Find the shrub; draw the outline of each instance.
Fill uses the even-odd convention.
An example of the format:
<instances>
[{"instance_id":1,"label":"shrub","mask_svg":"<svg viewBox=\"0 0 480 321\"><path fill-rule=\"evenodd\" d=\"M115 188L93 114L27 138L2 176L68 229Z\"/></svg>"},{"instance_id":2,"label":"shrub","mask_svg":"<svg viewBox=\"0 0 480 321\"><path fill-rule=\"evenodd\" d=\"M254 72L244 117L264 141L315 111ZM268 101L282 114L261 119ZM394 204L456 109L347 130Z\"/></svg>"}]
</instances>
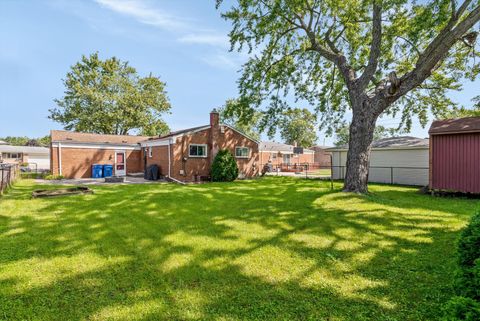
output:
<instances>
[{"instance_id":1,"label":"shrub","mask_svg":"<svg viewBox=\"0 0 480 321\"><path fill-rule=\"evenodd\" d=\"M442 319L445 321L456 321L460 320L469 321L476 321L480 320L480 304L476 301L470 298L460 297L457 296L452 298L445 307L445 317Z\"/></svg>"},{"instance_id":2,"label":"shrub","mask_svg":"<svg viewBox=\"0 0 480 321\"><path fill-rule=\"evenodd\" d=\"M235 180L238 176L238 167L233 155L227 150L220 150L217 154L212 164L211 176L213 181L223 182L227 181L231 181Z\"/></svg>"},{"instance_id":3,"label":"shrub","mask_svg":"<svg viewBox=\"0 0 480 321\"><path fill-rule=\"evenodd\" d=\"M20 176L24 179L40 179L45 178L46 174L45 173L37 172L22 172Z\"/></svg>"},{"instance_id":4,"label":"shrub","mask_svg":"<svg viewBox=\"0 0 480 321\"><path fill-rule=\"evenodd\" d=\"M64 179L64 176L62 175L55 175L49 174L51 175L46 175L45 178L47 180L60 180Z\"/></svg>"},{"instance_id":5,"label":"shrub","mask_svg":"<svg viewBox=\"0 0 480 321\"><path fill-rule=\"evenodd\" d=\"M458 262L459 268L456 274L455 285L456 292L460 295L467 296L480 302L480 212L474 215L467 227L463 230L458 243Z\"/></svg>"}]
</instances>

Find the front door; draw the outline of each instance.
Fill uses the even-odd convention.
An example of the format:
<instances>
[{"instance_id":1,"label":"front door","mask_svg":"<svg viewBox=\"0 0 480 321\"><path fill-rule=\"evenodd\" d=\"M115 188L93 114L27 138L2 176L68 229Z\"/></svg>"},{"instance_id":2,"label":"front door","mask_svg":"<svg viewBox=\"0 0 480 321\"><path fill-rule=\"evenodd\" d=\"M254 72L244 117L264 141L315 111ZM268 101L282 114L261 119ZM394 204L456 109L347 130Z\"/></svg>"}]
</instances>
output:
<instances>
[{"instance_id":1,"label":"front door","mask_svg":"<svg viewBox=\"0 0 480 321\"><path fill-rule=\"evenodd\" d=\"M286 164L290 164L290 160L291 156L290 154L284 154L283 157L283 163Z\"/></svg>"},{"instance_id":2,"label":"front door","mask_svg":"<svg viewBox=\"0 0 480 321\"><path fill-rule=\"evenodd\" d=\"M118 176L125 176L126 174L126 156L124 151L120 151L122 152L115 152L115 175Z\"/></svg>"}]
</instances>

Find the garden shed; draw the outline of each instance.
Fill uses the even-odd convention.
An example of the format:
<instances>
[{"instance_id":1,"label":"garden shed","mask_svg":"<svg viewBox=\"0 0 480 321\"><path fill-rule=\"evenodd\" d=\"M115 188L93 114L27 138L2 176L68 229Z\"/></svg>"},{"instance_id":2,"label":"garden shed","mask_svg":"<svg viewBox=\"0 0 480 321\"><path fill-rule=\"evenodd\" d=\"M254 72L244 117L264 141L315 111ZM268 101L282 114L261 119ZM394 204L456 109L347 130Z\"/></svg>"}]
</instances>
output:
<instances>
[{"instance_id":1,"label":"garden shed","mask_svg":"<svg viewBox=\"0 0 480 321\"><path fill-rule=\"evenodd\" d=\"M430 166L429 185L432 190L442 190L469 193L480 193L480 117L463 118L434 121L431 126L429 132L431 144L430 145Z\"/></svg>"}]
</instances>

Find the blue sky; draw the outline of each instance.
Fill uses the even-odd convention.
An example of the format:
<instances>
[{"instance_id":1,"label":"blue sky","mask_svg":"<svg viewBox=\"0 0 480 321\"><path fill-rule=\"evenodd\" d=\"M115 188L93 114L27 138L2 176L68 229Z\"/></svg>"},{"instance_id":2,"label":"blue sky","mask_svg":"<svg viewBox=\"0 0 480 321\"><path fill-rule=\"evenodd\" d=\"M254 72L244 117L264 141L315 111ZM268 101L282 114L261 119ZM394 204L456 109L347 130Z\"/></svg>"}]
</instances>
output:
<instances>
[{"instance_id":1,"label":"blue sky","mask_svg":"<svg viewBox=\"0 0 480 321\"><path fill-rule=\"evenodd\" d=\"M80 59L82 55L98 51L103 58L114 56L127 61L143 76L151 72L166 81L169 98L172 104L171 114L164 117L172 129L180 129L208 123L208 113L211 109L222 105L227 98L235 97L237 92L236 82L241 64L246 58L243 54L229 52L228 36L229 24L221 18L214 5L215 0L139 1L105 0L59 0L31 1L0 0L0 137L9 135L33 137L47 135L50 129L61 129L60 125L47 119L48 109L55 106L53 99L62 97L63 87L61 80L72 65ZM454 95L463 104L470 105L470 99L477 93L480 82L466 83L464 93ZM426 131L416 123L411 134L422 137L427 136ZM398 119L383 119L378 123L392 127L398 123ZM324 143L324 136L320 135L319 143ZM331 144L332 138L326 138L325 142Z\"/></svg>"}]
</instances>

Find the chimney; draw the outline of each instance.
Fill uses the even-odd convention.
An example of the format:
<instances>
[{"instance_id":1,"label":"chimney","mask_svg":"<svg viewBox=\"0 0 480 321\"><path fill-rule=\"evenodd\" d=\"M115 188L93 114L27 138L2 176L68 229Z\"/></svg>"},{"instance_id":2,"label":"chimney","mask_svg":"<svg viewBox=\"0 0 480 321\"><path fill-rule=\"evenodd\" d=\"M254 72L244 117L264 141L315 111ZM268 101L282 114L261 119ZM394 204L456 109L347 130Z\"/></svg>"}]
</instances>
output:
<instances>
[{"instance_id":1,"label":"chimney","mask_svg":"<svg viewBox=\"0 0 480 321\"><path fill-rule=\"evenodd\" d=\"M210 113L210 125L213 129L213 127L218 127L219 125L219 115L218 111L214 108Z\"/></svg>"}]
</instances>

